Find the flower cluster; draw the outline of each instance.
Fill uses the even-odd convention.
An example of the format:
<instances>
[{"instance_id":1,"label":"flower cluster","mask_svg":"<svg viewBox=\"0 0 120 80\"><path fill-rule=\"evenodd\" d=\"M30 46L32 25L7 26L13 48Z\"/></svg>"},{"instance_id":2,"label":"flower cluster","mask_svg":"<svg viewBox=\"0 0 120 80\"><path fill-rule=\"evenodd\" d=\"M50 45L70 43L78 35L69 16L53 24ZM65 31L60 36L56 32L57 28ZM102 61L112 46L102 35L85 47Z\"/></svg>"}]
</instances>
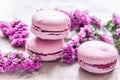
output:
<instances>
[{"instance_id":1,"label":"flower cluster","mask_svg":"<svg viewBox=\"0 0 120 80\"><path fill-rule=\"evenodd\" d=\"M36 56L36 55L29 57L24 53L22 52L12 52L4 56L3 55L1 51L0 53L0 72L14 72L18 70L23 71L28 71L29 72L37 70L41 68L42 64L39 57Z\"/></svg>"},{"instance_id":2,"label":"flower cluster","mask_svg":"<svg viewBox=\"0 0 120 80\"><path fill-rule=\"evenodd\" d=\"M105 34L99 34L98 39L101 41L105 42L109 44L113 44L113 39L107 35Z\"/></svg>"},{"instance_id":3,"label":"flower cluster","mask_svg":"<svg viewBox=\"0 0 120 80\"><path fill-rule=\"evenodd\" d=\"M0 22L0 29L5 37L7 37L12 34L13 30L12 32L12 27L9 23L5 22Z\"/></svg>"},{"instance_id":4,"label":"flower cluster","mask_svg":"<svg viewBox=\"0 0 120 80\"><path fill-rule=\"evenodd\" d=\"M115 27L115 31L116 35L120 38L120 16L116 14L113 14L112 24L113 22L114 26L112 27Z\"/></svg>"},{"instance_id":5,"label":"flower cluster","mask_svg":"<svg viewBox=\"0 0 120 80\"><path fill-rule=\"evenodd\" d=\"M115 45L119 52L120 50L120 16L114 13L112 17L112 20L109 20L105 26L105 27L108 31L112 33L112 35L113 41Z\"/></svg>"},{"instance_id":6,"label":"flower cluster","mask_svg":"<svg viewBox=\"0 0 120 80\"><path fill-rule=\"evenodd\" d=\"M120 16L118 16L118 15L114 13L113 16L112 23L115 25L120 25Z\"/></svg>"},{"instance_id":7,"label":"flower cluster","mask_svg":"<svg viewBox=\"0 0 120 80\"><path fill-rule=\"evenodd\" d=\"M79 44L84 43L82 42L93 40L94 38L92 26L88 25L85 26L81 28L79 33L72 38L66 45L64 49L62 57L62 61L66 63L72 63L76 58L77 60L77 51Z\"/></svg>"},{"instance_id":8,"label":"flower cluster","mask_svg":"<svg viewBox=\"0 0 120 80\"><path fill-rule=\"evenodd\" d=\"M79 27L84 27L84 25L89 25L91 21L90 17L88 13L88 11L84 11L76 10L75 9L74 16L77 20L79 25Z\"/></svg>"},{"instance_id":9,"label":"flower cluster","mask_svg":"<svg viewBox=\"0 0 120 80\"><path fill-rule=\"evenodd\" d=\"M92 16L94 17L91 17L91 24L97 28L100 29L104 28L103 27L103 26L100 21L100 19L99 21L96 17Z\"/></svg>"},{"instance_id":10,"label":"flower cluster","mask_svg":"<svg viewBox=\"0 0 120 80\"><path fill-rule=\"evenodd\" d=\"M29 37L28 26L26 24L19 20L16 20L10 23L1 22L0 25L0 29L4 36L8 37L11 44L13 46L19 47L20 46L25 46L27 38Z\"/></svg>"},{"instance_id":11,"label":"flower cluster","mask_svg":"<svg viewBox=\"0 0 120 80\"><path fill-rule=\"evenodd\" d=\"M89 11L84 11L76 10L73 12L69 12L61 10L58 10L57 8L57 10L62 12L68 15L71 21L71 31L77 28L78 30L80 27L84 27L84 26L89 24L91 20L89 15L88 12Z\"/></svg>"},{"instance_id":12,"label":"flower cluster","mask_svg":"<svg viewBox=\"0 0 120 80\"><path fill-rule=\"evenodd\" d=\"M75 41L73 38L72 40L68 42L64 48L63 54L61 60L62 58L62 61L69 64L73 62L77 57L77 49L79 45L78 41Z\"/></svg>"},{"instance_id":13,"label":"flower cluster","mask_svg":"<svg viewBox=\"0 0 120 80\"><path fill-rule=\"evenodd\" d=\"M57 9L57 10L62 12L68 15L71 21L71 31L75 29L80 29L80 28L85 26L88 25L92 24L94 26L99 29L102 29L103 27L103 26L100 21L101 20L99 20L95 17L89 15L88 11L84 11L76 10L72 12L71 12L60 10Z\"/></svg>"},{"instance_id":14,"label":"flower cluster","mask_svg":"<svg viewBox=\"0 0 120 80\"><path fill-rule=\"evenodd\" d=\"M120 28L116 29L116 34L119 38L120 36Z\"/></svg>"}]
</instances>

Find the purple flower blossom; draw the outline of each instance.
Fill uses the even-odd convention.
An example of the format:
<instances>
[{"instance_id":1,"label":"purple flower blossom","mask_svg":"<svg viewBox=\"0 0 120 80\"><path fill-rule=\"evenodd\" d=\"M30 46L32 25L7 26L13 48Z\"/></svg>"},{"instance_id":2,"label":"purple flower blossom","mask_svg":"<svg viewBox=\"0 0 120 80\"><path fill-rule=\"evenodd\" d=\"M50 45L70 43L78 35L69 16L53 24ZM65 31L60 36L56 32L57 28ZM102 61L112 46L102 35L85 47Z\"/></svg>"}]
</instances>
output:
<instances>
[{"instance_id":1,"label":"purple flower blossom","mask_svg":"<svg viewBox=\"0 0 120 80\"><path fill-rule=\"evenodd\" d=\"M116 29L116 34L119 38L120 36L120 28Z\"/></svg>"},{"instance_id":2,"label":"purple flower blossom","mask_svg":"<svg viewBox=\"0 0 120 80\"><path fill-rule=\"evenodd\" d=\"M9 23L1 22L0 25L0 30L2 31L3 35L7 37L12 34L12 29L11 25L7 24Z\"/></svg>"},{"instance_id":3,"label":"purple flower blossom","mask_svg":"<svg viewBox=\"0 0 120 80\"><path fill-rule=\"evenodd\" d=\"M32 55L33 64L34 66L34 70L37 70L41 68L42 64L40 60L40 57L37 55Z\"/></svg>"},{"instance_id":4,"label":"purple flower blossom","mask_svg":"<svg viewBox=\"0 0 120 80\"><path fill-rule=\"evenodd\" d=\"M10 72L14 72L19 69L17 68L21 65L19 64L20 62L21 61L27 57L22 55L24 54L21 52L14 52L7 55L7 59L6 66L7 64L6 71Z\"/></svg>"},{"instance_id":5,"label":"purple flower blossom","mask_svg":"<svg viewBox=\"0 0 120 80\"><path fill-rule=\"evenodd\" d=\"M19 67L20 70L23 71L28 71L29 72L37 70L41 68L42 64L39 57L36 55L31 56L30 58L26 58L26 59L22 61Z\"/></svg>"},{"instance_id":6,"label":"purple flower blossom","mask_svg":"<svg viewBox=\"0 0 120 80\"><path fill-rule=\"evenodd\" d=\"M33 66L33 63L31 59L28 58L23 61L21 63L19 67L21 71L28 71L33 69L32 64Z\"/></svg>"},{"instance_id":7,"label":"purple flower blossom","mask_svg":"<svg viewBox=\"0 0 120 80\"><path fill-rule=\"evenodd\" d=\"M86 25L86 26L81 28L79 33L77 35L79 39L79 42L82 43L86 41L89 41L94 39L93 31L92 26L88 25Z\"/></svg>"},{"instance_id":8,"label":"purple flower blossom","mask_svg":"<svg viewBox=\"0 0 120 80\"><path fill-rule=\"evenodd\" d=\"M7 67L7 63L6 65L7 62L7 59L3 57L0 59L0 72L5 72Z\"/></svg>"},{"instance_id":9,"label":"purple flower blossom","mask_svg":"<svg viewBox=\"0 0 120 80\"><path fill-rule=\"evenodd\" d=\"M26 41L29 36L29 33L27 28L28 26L19 20L15 20L17 21L13 21L13 23L11 23L11 25L13 29L14 33L13 31L14 34L10 36L9 37L10 41L13 47L14 46L18 46L16 47L23 46L26 44Z\"/></svg>"},{"instance_id":10,"label":"purple flower blossom","mask_svg":"<svg viewBox=\"0 0 120 80\"><path fill-rule=\"evenodd\" d=\"M82 26L83 27L85 25L89 25L91 21L90 17L88 13L88 11L84 11L76 10L74 13L75 18L77 19L80 27Z\"/></svg>"},{"instance_id":11,"label":"purple flower blossom","mask_svg":"<svg viewBox=\"0 0 120 80\"><path fill-rule=\"evenodd\" d=\"M115 25L120 25L120 16L114 13L113 16L112 23Z\"/></svg>"},{"instance_id":12,"label":"purple flower blossom","mask_svg":"<svg viewBox=\"0 0 120 80\"><path fill-rule=\"evenodd\" d=\"M74 36L66 45L64 49L62 57L62 61L69 64L72 63L76 58L77 60L77 50L79 45L79 41L77 36Z\"/></svg>"},{"instance_id":13,"label":"purple flower blossom","mask_svg":"<svg viewBox=\"0 0 120 80\"><path fill-rule=\"evenodd\" d=\"M29 72L34 71L41 68L42 64L39 57L36 55L34 55L30 57L26 56L23 52L13 52L9 54L6 56L5 60L6 58L6 62L2 61L1 61L0 62L1 63L2 62L6 65L4 67L2 63L2 67L1 68L1 64L0 65L0 69L2 73L2 71L6 72L4 71L11 72L15 72L17 70L24 71L28 71ZM3 59L5 58L3 58L1 59L0 60L2 60Z\"/></svg>"},{"instance_id":14,"label":"purple flower blossom","mask_svg":"<svg viewBox=\"0 0 120 80\"><path fill-rule=\"evenodd\" d=\"M14 46L19 47L20 46L24 46L26 44L26 40L22 38L17 38L19 39L14 39L11 41L11 45Z\"/></svg>"},{"instance_id":15,"label":"purple flower blossom","mask_svg":"<svg viewBox=\"0 0 120 80\"><path fill-rule=\"evenodd\" d=\"M70 64L71 63L77 58L77 50L74 48L75 47L68 44L67 45L64 49L64 50L62 58L63 62Z\"/></svg>"},{"instance_id":16,"label":"purple flower blossom","mask_svg":"<svg viewBox=\"0 0 120 80\"><path fill-rule=\"evenodd\" d=\"M71 31L75 29L79 29L80 27L84 27L86 25L90 24L91 20L89 15L88 12L89 11L83 11L77 10L73 12L69 12L61 10L58 10L57 8L57 10L62 12L68 15L71 21Z\"/></svg>"},{"instance_id":17,"label":"purple flower blossom","mask_svg":"<svg viewBox=\"0 0 120 80\"><path fill-rule=\"evenodd\" d=\"M99 34L98 39L107 43L112 44L113 44L113 39L105 34Z\"/></svg>"},{"instance_id":18,"label":"purple flower blossom","mask_svg":"<svg viewBox=\"0 0 120 80\"><path fill-rule=\"evenodd\" d=\"M83 43L84 42L89 40L93 40L94 38L94 36L92 32L92 27L89 25L86 26L81 28L79 33L72 38L66 45L64 49L62 57L62 61L69 64L72 63L76 58L77 60L77 51L79 44Z\"/></svg>"},{"instance_id":19,"label":"purple flower blossom","mask_svg":"<svg viewBox=\"0 0 120 80\"><path fill-rule=\"evenodd\" d=\"M5 36L7 36L8 37L10 42L12 46L20 47L21 46L25 46L26 42L26 41L29 36L28 26L26 24L19 20L16 20L10 23L3 23L5 22L0 23L0 28L2 32L4 35Z\"/></svg>"},{"instance_id":20,"label":"purple flower blossom","mask_svg":"<svg viewBox=\"0 0 120 80\"><path fill-rule=\"evenodd\" d=\"M71 24L70 29L71 31L78 27L79 27L78 21L77 20L74 16L74 13L72 12L65 11L57 9L56 10L64 13L69 16L70 20L71 20Z\"/></svg>"},{"instance_id":21,"label":"purple flower blossom","mask_svg":"<svg viewBox=\"0 0 120 80\"><path fill-rule=\"evenodd\" d=\"M91 17L91 24L95 26L96 28L101 29L103 28L103 26L100 21L101 20L99 20L95 17Z\"/></svg>"}]
</instances>

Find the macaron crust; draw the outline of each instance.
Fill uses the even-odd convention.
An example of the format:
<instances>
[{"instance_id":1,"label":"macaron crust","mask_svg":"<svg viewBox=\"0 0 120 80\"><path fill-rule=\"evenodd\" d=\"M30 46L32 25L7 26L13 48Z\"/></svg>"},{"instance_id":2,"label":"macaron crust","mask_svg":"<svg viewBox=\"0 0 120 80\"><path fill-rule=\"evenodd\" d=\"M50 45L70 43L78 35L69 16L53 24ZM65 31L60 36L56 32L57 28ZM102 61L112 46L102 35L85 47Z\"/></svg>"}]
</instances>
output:
<instances>
[{"instance_id":1,"label":"macaron crust","mask_svg":"<svg viewBox=\"0 0 120 80\"><path fill-rule=\"evenodd\" d=\"M41 10L37 11L37 12L33 14L32 19L32 24L30 29L33 34L42 39L54 40L61 39L65 38L69 34L71 22L70 23L70 18L65 14L59 11L53 10Z\"/></svg>"},{"instance_id":2,"label":"macaron crust","mask_svg":"<svg viewBox=\"0 0 120 80\"><path fill-rule=\"evenodd\" d=\"M101 74L103 73L107 73L113 70L114 69L118 59L118 52L115 47L107 43L100 41L96 41L92 40L94 41L89 41L85 42L79 46L78 51L78 61L80 65L80 67L86 71L93 73Z\"/></svg>"},{"instance_id":3,"label":"macaron crust","mask_svg":"<svg viewBox=\"0 0 120 80\"><path fill-rule=\"evenodd\" d=\"M57 40L44 40L37 37L32 37L28 39L26 46L26 51L27 51L29 55L33 55L34 54L40 56L41 61L52 61L56 60L60 58L63 51L64 43L65 42L61 39Z\"/></svg>"}]
</instances>

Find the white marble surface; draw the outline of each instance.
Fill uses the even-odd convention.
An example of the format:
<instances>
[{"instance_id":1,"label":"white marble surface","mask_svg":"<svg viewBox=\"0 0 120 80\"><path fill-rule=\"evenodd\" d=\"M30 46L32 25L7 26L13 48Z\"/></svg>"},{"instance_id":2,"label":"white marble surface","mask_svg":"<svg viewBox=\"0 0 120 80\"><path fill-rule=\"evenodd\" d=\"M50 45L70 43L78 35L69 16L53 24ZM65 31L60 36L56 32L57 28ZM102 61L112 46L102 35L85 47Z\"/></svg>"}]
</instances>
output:
<instances>
[{"instance_id":1,"label":"white marble surface","mask_svg":"<svg viewBox=\"0 0 120 80\"><path fill-rule=\"evenodd\" d=\"M93 15L97 16L102 19L103 24L106 20L111 19L111 16L113 12L120 14L120 4L119 6L120 0L0 0L0 21L4 20L6 21L10 21L16 18L21 19L25 22L30 26L31 20L31 15L37 10L35 9L46 8L51 9L58 8L68 10L73 10L78 9L85 10L89 10L91 15ZM82 70L79 66L77 62L71 65L67 65L58 61L52 62L45 62L42 69L36 72L30 73L22 73L24 72L18 73L20 72L12 73L6 73L0 74L0 80L20 80L18 79L25 80L120 80L120 59L114 71L107 74L98 75L89 73L85 71ZM11 47L8 41L0 34L0 49L1 49L5 52L7 52L15 50L20 50L25 51L25 49L23 48L15 48Z\"/></svg>"}]
</instances>

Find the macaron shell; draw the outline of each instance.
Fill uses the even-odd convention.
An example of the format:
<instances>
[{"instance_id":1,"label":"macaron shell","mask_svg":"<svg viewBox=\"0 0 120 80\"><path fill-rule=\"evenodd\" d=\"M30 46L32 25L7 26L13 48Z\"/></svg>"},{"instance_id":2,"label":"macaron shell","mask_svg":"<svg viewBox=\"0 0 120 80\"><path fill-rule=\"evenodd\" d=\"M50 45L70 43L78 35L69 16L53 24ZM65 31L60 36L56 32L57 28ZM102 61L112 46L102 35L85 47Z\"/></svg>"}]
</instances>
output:
<instances>
[{"instance_id":1,"label":"macaron shell","mask_svg":"<svg viewBox=\"0 0 120 80\"><path fill-rule=\"evenodd\" d=\"M32 26L30 29L32 33L42 39L54 40L58 39L62 39L68 36L70 29L66 30L68 31L60 32L43 32L35 30Z\"/></svg>"},{"instance_id":2,"label":"macaron shell","mask_svg":"<svg viewBox=\"0 0 120 80\"><path fill-rule=\"evenodd\" d=\"M45 56L39 55L42 62L43 61L52 61L56 60L60 58L62 54L62 52L60 52L60 53L52 55L49 55ZM28 55L33 55L33 53L29 52L29 50L26 51L30 54Z\"/></svg>"},{"instance_id":3,"label":"macaron shell","mask_svg":"<svg viewBox=\"0 0 120 80\"><path fill-rule=\"evenodd\" d=\"M116 49L111 45L104 42L98 41L89 41L87 42L86 42L80 45L78 51L78 58L86 63L95 64L104 64L115 61L115 59L116 61L118 57L118 53Z\"/></svg>"},{"instance_id":4,"label":"macaron shell","mask_svg":"<svg viewBox=\"0 0 120 80\"><path fill-rule=\"evenodd\" d=\"M64 44L64 41L62 39L58 40L43 40L39 38L35 37L30 37L32 38L29 38L26 45L26 49L29 49L37 53L48 54L56 52L63 50L64 45L63 47Z\"/></svg>"},{"instance_id":5,"label":"macaron shell","mask_svg":"<svg viewBox=\"0 0 120 80\"><path fill-rule=\"evenodd\" d=\"M54 31L58 30L59 31L64 30L70 28L71 22L70 23L70 18L65 14L59 11L53 10L41 10L37 12L33 15L32 20L32 24L33 24L38 27L39 27L43 30Z\"/></svg>"},{"instance_id":6,"label":"macaron shell","mask_svg":"<svg viewBox=\"0 0 120 80\"><path fill-rule=\"evenodd\" d=\"M100 74L103 73L107 73L113 70L115 66L115 64L111 66L111 68L104 69L100 69L96 67L91 66L83 64L79 62L81 68L89 72Z\"/></svg>"}]
</instances>

